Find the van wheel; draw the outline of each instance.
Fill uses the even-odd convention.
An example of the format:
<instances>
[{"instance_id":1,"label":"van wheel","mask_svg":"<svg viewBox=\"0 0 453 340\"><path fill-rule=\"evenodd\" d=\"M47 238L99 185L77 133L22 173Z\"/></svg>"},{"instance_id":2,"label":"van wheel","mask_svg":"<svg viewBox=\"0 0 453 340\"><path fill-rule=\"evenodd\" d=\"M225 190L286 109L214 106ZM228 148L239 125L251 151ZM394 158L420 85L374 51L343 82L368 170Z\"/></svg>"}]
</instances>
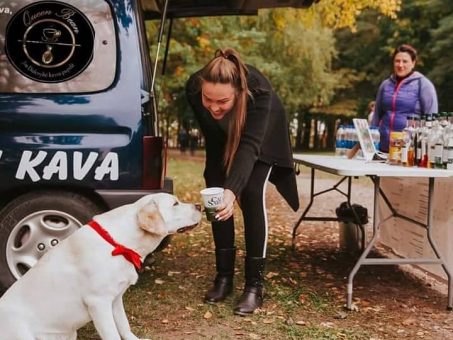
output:
<instances>
[{"instance_id":1,"label":"van wheel","mask_svg":"<svg viewBox=\"0 0 453 340\"><path fill-rule=\"evenodd\" d=\"M76 193L55 191L42 192L26 194L9 203L0 213L0 282L1 288L6 289L25 273L47 252L101 211L100 207L85 197Z\"/></svg>"}]
</instances>

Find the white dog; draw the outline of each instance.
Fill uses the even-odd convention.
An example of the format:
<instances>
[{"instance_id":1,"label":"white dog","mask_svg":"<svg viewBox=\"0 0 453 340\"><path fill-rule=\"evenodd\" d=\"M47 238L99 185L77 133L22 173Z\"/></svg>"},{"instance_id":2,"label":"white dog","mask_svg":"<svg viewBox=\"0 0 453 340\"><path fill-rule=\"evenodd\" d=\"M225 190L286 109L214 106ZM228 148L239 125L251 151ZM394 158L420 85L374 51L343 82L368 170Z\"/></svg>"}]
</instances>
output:
<instances>
[{"instance_id":1,"label":"white dog","mask_svg":"<svg viewBox=\"0 0 453 340\"><path fill-rule=\"evenodd\" d=\"M138 276L135 267L140 266L140 259L152 252L167 235L184 230L199 223L201 216L200 208L196 205L181 203L171 194L150 194L132 204L126 205L94 217L92 221L78 230L45 255L23 277L13 284L0 300L0 340L32 340L77 339L77 330L92 320L97 331L102 339L138 339L131 331L123 305L122 296L129 286L136 283Z\"/></svg>"}]
</instances>

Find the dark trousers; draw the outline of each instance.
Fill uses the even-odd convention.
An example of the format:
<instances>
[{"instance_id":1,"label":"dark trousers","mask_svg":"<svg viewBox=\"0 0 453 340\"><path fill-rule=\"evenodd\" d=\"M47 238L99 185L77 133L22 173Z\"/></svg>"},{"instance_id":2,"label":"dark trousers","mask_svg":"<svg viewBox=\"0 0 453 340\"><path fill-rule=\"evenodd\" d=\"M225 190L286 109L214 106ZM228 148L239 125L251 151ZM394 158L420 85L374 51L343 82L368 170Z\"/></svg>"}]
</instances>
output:
<instances>
[{"instance_id":1,"label":"dark trousers","mask_svg":"<svg viewBox=\"0 0 453 340\"><path fill-rule=\"evenodd\" d=\"M250 178L239 199L240 207L242 211L244 222L245 241L246 249L246 256L251 257L266 257L268 230L268 225L265 201L266 187L271 169L271 165L259 161L256 162L251 174ZM212 231L216 249L226 249L234 247L235 239L234 220L232 216L226 221L212 223ZM207 183L208 186L223 186L223 179L219 179L219 182L215 181L209 181L212 183Z\"/></svg>"}]
</instances>

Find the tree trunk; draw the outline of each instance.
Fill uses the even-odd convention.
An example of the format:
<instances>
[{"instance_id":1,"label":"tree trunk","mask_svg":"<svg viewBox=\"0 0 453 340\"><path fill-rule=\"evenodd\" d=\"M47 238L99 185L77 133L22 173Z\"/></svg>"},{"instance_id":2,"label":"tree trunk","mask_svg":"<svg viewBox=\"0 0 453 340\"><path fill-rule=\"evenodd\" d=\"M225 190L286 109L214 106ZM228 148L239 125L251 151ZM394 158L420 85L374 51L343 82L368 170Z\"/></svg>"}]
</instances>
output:
<instances>
[{"instance_id":1,"label":"tree trunk","mask_svg":"<svg viewBox=\"0 0 453 340\"><path fill-rule=\"evenodd\" d=\"M330 116L326 119L327 139L327 149L330 150L334 150L335 148L335 142L336 138L335 134L336 118L335 116Z\"/></svg>"},{"instance_id":2,"label":"tree trunk","mask_svg":"<svg viewBox=\"0 0 453 340\"><path fill-rule=\"evenodd\" d=\"M319 117L315 116L313 119L314 136L313 139L313 149L316 150L320 150L320 144L319 125L319 121L320 123Z\"/></svg>"},{"instance_id":3,"label":"tree trunk","mask_svg":"<svg viewBox=\"0 0 453 340\"><path fill-rule=\"evenodd\" d=\"M303 115L303 129L302 148L304 150L309 150L310 148L310 142L311 128L311 124L312 116L308 113L307 113Z\"/></svg>"}]
</instances>

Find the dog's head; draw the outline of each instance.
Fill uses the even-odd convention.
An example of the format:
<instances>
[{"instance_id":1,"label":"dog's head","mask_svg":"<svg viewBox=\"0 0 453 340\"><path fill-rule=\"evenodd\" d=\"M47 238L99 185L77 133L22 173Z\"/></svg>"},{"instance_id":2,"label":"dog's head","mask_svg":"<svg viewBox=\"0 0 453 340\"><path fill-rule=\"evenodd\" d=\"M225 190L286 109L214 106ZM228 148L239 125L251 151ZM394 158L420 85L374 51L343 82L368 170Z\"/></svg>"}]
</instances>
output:
<instances>
[{"instance_id":1,"label":"dog's head","mask_svg":"<svg viewBox=\"0 0 453 340\"><path fill-rule=\"evenodd\" d=\"M167 235L185 231L194 227L200 222L202 215L200 206L198 205L180 202L174 195L163 193L149 195L141 199L137 202L139 207L137 215L137 220L139 227L151 234L162 237Z\"/></svg>"}]
</instances>

